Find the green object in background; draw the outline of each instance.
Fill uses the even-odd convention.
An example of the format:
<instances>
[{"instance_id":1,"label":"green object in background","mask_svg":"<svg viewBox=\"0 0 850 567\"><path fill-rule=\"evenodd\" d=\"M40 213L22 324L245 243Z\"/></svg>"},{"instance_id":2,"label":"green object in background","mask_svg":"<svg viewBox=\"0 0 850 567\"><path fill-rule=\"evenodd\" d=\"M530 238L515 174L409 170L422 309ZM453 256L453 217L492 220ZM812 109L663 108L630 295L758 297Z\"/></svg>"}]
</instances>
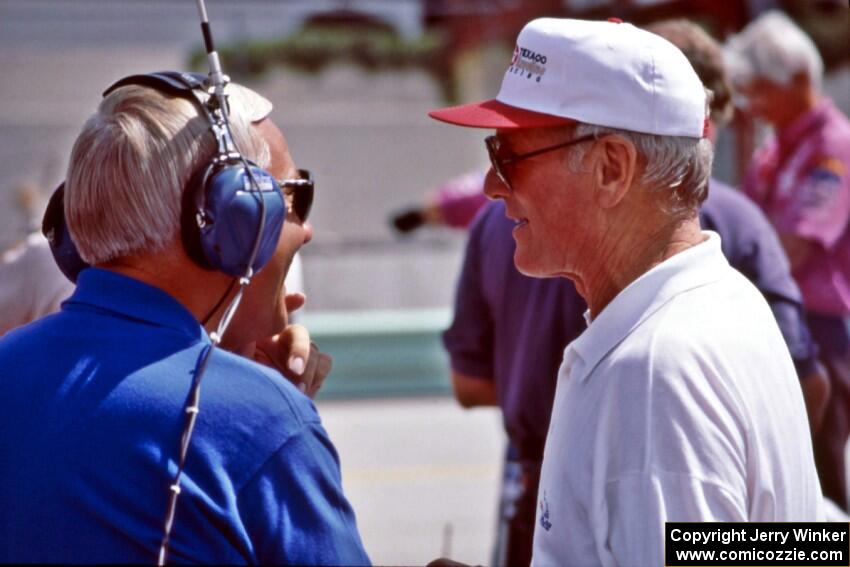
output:
<instances>
[{"instance_id":1,"label":"green object in background","mask_svg":"<svg viewBox=\"0 0 850 567\"><path fill-rule=\"evenodd\" d=\"M261 74L274 66L285 66L307 73L318 73L329 65L342 62L350 62L368 71L395 70L410 68L432 69L435 58L442 55L446 47L442 36L434 32L426 32L416 39L406 39L391 30L373 29L354 26L344 27L329 27L313 25L305 27L286 37L268 40L249 40L221 47L218 52L230 73L249 76ZM190 62L194 68L203 68L206 63L206 53L202 48L191 53Z\"/></svg>"},{"instance_id":2,"label":"green object in background","mask_svg":"<svg viewBox=\"0 0 850 567\"><path fill-rule=\"evenodd\" d=\"M322 350L333 356L333 368L319 395L319 399L364 398L437 395L451 394L448 357L442 346L441 335L450 323L451 314L448 309L423 310L304 313L299 322L309 329L312 337Z\"/></svg>"},{"instance_id":3,"label":"green object in background","mask_svg":"<svg viewBox=\"0 0 850 567\"><path fill-rule=\"evenodd\" d=\"M348 63L368 72L411 70L421 70L430 74L440 87L446 104L455 104L458 98L457 87L452 71L451 52L444 35L429 30L416 39L407 39L388 29L378 29L362 25L332 26L315 24L306 26L288 36L270 40L248 40L220 47L219 52L223 66L235 78L250 78L260 76L274 67L283 67L309 74L316 74L333 64ZM198 48L189 55L189 65L195 69L204 69L206 65L206 51Z\"/></svg>"}]
</instances>

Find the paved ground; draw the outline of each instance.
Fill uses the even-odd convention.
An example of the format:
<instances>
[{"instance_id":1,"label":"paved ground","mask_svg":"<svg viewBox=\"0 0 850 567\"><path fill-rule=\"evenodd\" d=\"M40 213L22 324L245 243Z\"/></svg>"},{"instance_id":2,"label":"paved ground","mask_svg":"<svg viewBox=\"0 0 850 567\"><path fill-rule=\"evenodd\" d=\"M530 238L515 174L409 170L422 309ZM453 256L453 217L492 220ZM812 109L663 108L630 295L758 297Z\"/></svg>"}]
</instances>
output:
<instances>
[{"instance_id":1,"label":"paved ground","mask_svg":"<svg viewBox=\"0 0 850 567\"><path fill-rule=\"evenodd\" d=\"M327 430L338 448L342 464L344 487L355 509L365 546L376 565L421 565L442 555L473 564L489 564L493 539L498 489L504 443L500 418L495 410L464 411L448 398L415 399L347 402L320 402L318 406Z\"/></svg>"}]
</instances>

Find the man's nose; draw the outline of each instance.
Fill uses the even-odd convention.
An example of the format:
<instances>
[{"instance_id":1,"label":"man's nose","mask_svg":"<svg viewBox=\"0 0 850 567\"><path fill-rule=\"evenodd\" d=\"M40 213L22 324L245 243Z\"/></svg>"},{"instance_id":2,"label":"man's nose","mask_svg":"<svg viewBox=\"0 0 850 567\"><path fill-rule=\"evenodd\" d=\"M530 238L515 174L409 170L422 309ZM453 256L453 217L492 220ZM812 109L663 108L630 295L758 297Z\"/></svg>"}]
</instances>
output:
<instances>
[{"instance_id":1,"label":"man's nose","mask_svg":"<svg viewBox=\"0 0 850 567\"><path fill-rule=\"evenodd\" d=\"M509 190L491 167L486 174L484 182L484 192L487 197L491 199L504 199L508 196L510 192Z\"/></svg>"}]
</instances>

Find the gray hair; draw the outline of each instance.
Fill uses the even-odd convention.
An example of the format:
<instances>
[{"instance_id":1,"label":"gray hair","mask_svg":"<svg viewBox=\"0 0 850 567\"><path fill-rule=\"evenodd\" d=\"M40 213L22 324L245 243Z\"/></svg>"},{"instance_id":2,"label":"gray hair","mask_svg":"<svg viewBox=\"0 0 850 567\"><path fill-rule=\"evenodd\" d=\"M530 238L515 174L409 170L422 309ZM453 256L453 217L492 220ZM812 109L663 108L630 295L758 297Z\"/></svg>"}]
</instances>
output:
<instances>
[{"instance_id":1,"label":"gray hair","mask_svg":"<svg viewBox=\"0 0 850 567\"><path fill-rule=\"evenodd\" d=\"M193 102L145 87L130 85L115 90L102 100L95 114L87 120L73 147L65 183L65 214L70 232L83 260L91 264L98 264L138 252L156 253L179 237L183 190L193 174L211 160L217 148L209 123ZM271 103L253 91L231 83L227 88L230 106L230 123L235 142L245 157L266 168L271 160L267 142L250 126L270 113Z\"/></svg>"},{"instance_id":2,"label":"gray hair","mask_svg":"<svg viewBox=\"0 0 850 567\"><path fill-rule=\"evenodd\" d=\"M780 85L789 85L794 75L804 72L814 86L819 87L823 76L823 61L814 43L809 36L782 12L774 10L765 13L745 27L740 33L730 38L725 48L725 56L730 76L734 84L746 84L758 77L764 77Z\"/></svg>"},{"instance_id":3,"label":"gray hair","mask_svg":"<svg viewBox=\"0 0 850 567\"><path fill-rule=\"evenodd\" d=\"M636 132L583 123L575 125L574 138L591 135L597 138L611 134L622 136L634 144L640 160L645 166L640 180L641 184L657 192L662 210L675 218L685 218L693 214L708 195L708 182L711 172L713 157L713 145L708 138L696 138L677 136L663 136ZM577 171L590 145L579 145L574 152L570 152L568 166Z\"/></svg>"}]
</instances>

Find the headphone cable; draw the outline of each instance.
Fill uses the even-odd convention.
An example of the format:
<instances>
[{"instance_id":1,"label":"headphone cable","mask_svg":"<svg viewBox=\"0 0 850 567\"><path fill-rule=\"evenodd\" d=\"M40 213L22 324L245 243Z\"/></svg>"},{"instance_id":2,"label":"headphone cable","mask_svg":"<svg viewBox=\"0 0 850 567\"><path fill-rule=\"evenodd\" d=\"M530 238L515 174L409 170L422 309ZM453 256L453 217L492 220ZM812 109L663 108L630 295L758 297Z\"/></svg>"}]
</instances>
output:
<instances>
[{"instance_id":1,"label":"headphone cable","mask_svg":"<svg viewBox=\"0 0 850 567\"><path fill-rule=\"evenodd\" d=\"M232 281L230 286L206 319L208 320L219 308L237 282L240 288L225 310L216 330L209 335L211 343L197 365L189 398L185 407L185 423L181 436L178 466L170 487L169 505L166 513L162 539L159 551L157 565L162 566L166 563L178 498L181 491L180 482L199 410L201 380L214 350L220 343L240 303L245 290L254 275L253 265L258 255L264 229L266 208L263 192L252 171L250 164L241 153L230 131L226 99L224 93L225 79L222 73L218 57L213 45L212 36L203 0L197 0L203 34L211 67L210 78L214 87L214 97L218 103L218 111L221 117L213 125L219 122L223 129L222 136L225 141L230 143L242 164L253 188L259 197L260 207L260 217L255 238L244 275Z\"/></svg>"},{"instance_id":2,"label":"headphone cable","mask_svg":"<svg viewBox=\"0 0 850 567\"><path fill-rule=\"evenodd\" d=\"M215 305L201 321L201 325L205 327L209 321L218 311L224 303L226 299L232 291L237 283L238 282L238 278L233 278L224 293Z\"/></svg>"},{"instance_id":3,"label":"headphone cable","mask_svg":"<svg viewBox=\"0 0 850 567\"><path fill-rule=\"evenodd\" d=\"M225 310L216 330L209 335L211 343L202 356L194 372L192 388L184 410L185 414L185 422L180 442L178 466L172 482L169 487L170 491L169 504L165 520L162 539L159 551L157 564L161 566L165 565L176 511L177 500L181 491L180 483L195 425L199 413L200 391L201 381L213 352L218 346L240 303L245 289L250 280L247 276L238 279L240 286L236 295Z\"/></svg>"}]
</instances>

